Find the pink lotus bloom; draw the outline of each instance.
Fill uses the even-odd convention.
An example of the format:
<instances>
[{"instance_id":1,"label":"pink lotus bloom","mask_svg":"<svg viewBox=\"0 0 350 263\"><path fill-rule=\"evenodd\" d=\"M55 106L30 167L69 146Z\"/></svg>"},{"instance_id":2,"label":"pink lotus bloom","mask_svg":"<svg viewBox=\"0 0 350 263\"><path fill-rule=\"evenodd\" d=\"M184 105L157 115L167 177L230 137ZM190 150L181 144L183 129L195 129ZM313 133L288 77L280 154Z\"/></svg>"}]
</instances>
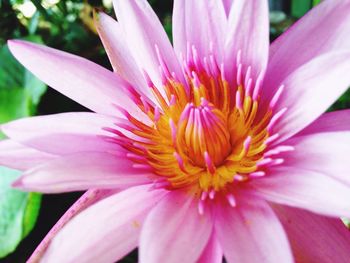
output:
<instances>
[{"instance_id":1,"label":"pink lotus bloom","mask_svg":"<svg viewBox=\"0 0 350 263\"><path fill-rule=\"evenodd\" d=\"M311 11L269 47L268 1L245 0L225 1L201 1L175 0L173 18L174 49L155 14L145 0L116 0L114 4L118 21L100 13L96 24L114 70L110 71L82 58L46 47L20 41L9 41L11 51L20 62L50 86L90 109L96 113L66 113L22 119L4 125L3 130L10 139L1 143L1 164L23 170L24 174L14 185L20 189L49 193L88 190L55 226L31 257L30 262L115 262L138 246L140 262L221 262L224 256L228 262L322 262L350 262L350 234L338 217L350 217L350 168L349 164L350 138L350 110L322 114L350 85L350 0L327 0Z\"/></svg>"}]
</instances>

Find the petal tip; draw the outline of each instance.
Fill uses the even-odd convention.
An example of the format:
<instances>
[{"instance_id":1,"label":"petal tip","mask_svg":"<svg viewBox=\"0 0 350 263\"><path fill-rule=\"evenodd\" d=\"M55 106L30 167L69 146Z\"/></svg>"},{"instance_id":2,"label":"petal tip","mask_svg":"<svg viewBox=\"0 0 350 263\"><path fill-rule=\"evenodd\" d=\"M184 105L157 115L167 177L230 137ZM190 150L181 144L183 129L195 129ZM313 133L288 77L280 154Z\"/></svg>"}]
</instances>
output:
<instances>
[{"instance_id":1,"label":"petal tip","mask_svg":"<svg viewBox=\"0 0 350 263\"><path fill-rule=\"evenodd\" d=\"M6 136L11 137L10 134L12 131L16 131L16 123L18 123L18 120L14 120L9 122L8 122L0 125L0 131L4 133Z\"/></svg>"},{"instance_id":2,"label":"petal tip","mask_svg":"<svg viewBox=\"0 0 350 263\"><path fill-rule=\"evenodd\" d=\"M11 46L22 43L23 41L24 43L24 41L16 39L10 39L6 41L8 42L6 43L10 46Z\"/></svg>"},{"instance_id":3,"label":"petal tip","mask_svg":"<svg viewBox=\"0 0 350 263\"><path fill-rule=\"evenodd\" d=\"M13 52L18 48L21 46L23 46L27 44L28 43L30 42L22 40L14 39L9 39L11 40L7 40L7 44L11 52Z\"/></svg>"},{"instance_id":4,"label":"petal tip","mask_svg":"<svg viewBox=\"0 0 350 263\"><path fill-rule=\"evenodd\" d=\"M7 132L10 126L11 126L10 123L7 123L0 125L0 131L4 133L6 136L7 134Z\"/></svg>"},{"instance_id":5,"label":"petal tip","mask_svg":"<svg viewBox=\"0 0 350 263\"><path fill-rule=\"evenodd\" d=\"M10 51L16 59L20 61L23 59L20 59L27 56L31 54L27 52L30 51L31 48L34 48L38 45L31 42L22 40L12 39L14 40L8 40L7 43Z\"/></svg>"},{"instance_id":6,"label":"petal tip","mask_svg":"<svg viewBox=\"0 0 350 263\"><path fill-rule=\"evenodd\" d=\"M12 182L11 186L14 188L22 190L24 189L23 176L21 176L21 177L13 182Z\"/></svg>"}]
</instances>

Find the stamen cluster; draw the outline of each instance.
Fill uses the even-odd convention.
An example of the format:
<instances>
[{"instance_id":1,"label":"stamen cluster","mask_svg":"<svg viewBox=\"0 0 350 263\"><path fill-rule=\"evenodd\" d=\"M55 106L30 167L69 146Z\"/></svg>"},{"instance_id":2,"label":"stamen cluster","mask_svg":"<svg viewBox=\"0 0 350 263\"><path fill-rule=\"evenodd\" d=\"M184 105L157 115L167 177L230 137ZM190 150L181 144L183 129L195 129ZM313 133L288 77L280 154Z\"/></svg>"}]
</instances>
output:
<instances>
[{"instance_id":1,"label":"stamen cluster","mask_svg":"<svg viewBox=\"0 0 350 263\"><path fill-rule=\"evenodd\" d=\"M274 112L275 106L283 90L282 85L267 106L262 106L260 93L262 82L262 74L256 80L252 76L252 70L250 66L244 69L241 60L241 51L237 55L237 75L234 83L230 83L225 79L223 65L219 66L212 55L200 59L195 47L188 45L187 58L182 61L186 82L182 83L175 75L169 71L157 47L157 51L163 87L156 87L145 71L144 76L157 102L157 105L144 97L131 87L129 91L137 106L149 117L150 123L145 124L133 117L125 110L121 109L128 120L128 124L122 121L116 124L127 132L123 133L115 129L107 129L113 133L113 140L129 151L128 158L135 162L135 167L150 169L155 176L154 181L154 187L163 187L170 189L189 188L202 197L198 210L203 211L203 203L207 198L214 199L217 193L224 194L230 204L234 206L236 202L232 193L237 185L255 178L265 176L267 167L283 163L283 159L273 158L281 152L294 150L289 146L280 146L270 150L269 145L278 138L278 134L273 134L273 127L283 115L287 109Z\"/></svg>"}]
</instances>

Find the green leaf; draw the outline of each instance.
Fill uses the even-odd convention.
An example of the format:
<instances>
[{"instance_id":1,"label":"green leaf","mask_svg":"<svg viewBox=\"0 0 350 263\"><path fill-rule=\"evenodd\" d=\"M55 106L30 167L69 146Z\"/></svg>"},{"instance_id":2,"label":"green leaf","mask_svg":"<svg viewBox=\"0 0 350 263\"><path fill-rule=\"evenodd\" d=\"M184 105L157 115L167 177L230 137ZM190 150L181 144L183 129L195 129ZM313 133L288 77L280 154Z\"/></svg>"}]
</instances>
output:
<instances>
[{"instance_id":1,"label":"green leaf","mask_svg":"<svg viewBox=\"0 0 350 263\"><path fill-rule=\"evenodd\" d=\"M0 114L5 114L11 118L6 118L5 121L31 115L35 113L36 109L41 97L46 92L46 85L42 82L17 62L8 49L7 45L4 45L0 50L0 108ZM41 38L37 36L30 36L25 39L33 42L42 43ZM6 110L3 110L5 106L1 106L5 103L6 105ZM0 123L4 122L0 116Z\"/></svg>"},{"instance_id":2,"label":"green leaf","mask_svg":"<svg viewBox=\"0 0 350 263\"><path fill-rule=\"evenodd\" d=\"M0 123L4 123L9 121L15 119L30 115L30 111L29 102L26 93L26 89L20 88L15 87L7 90L5 89L0 89Z\"/></svg>"},{"instance_id":3,"label":"green leaf","mask_svg":"<svg viewBox=\"0 0 350 263\"><path fill-rule=\"evenodd\" d=\"M40 204L40 197L36 194L25 193L11 188L11 183L20 176L21 172L0 166L0 258L4 257L15 250L20 241L26 236L33 227L37 217Z\"/></svg>"},{"instance_id":4,"label":"green leaf","mask_svg":"<svg viewBox=\"0 0 350 263\"><path fill-rule=\"evenodd\" d=\"M312 5L312 0L292 0L291 13L291 15L297 18L299 18L303 16L307 11L311 9Z\"/></svg>"},{"instance_id":5,"label":"green leaf","mask_svg":"<svg viewBox=\"0 0 350 263\"><path fill-rule=\"evenodd\" d=\"M342 217L341 219L345 226L349 229L350 229L350 219L348 218Z\"/></svg>"},{"instance_id":6,"label":"green leaf","mask_svg":"<svg viewBox=\"0 0 350 263\"><path fill-rule=\"evenodd\" d=\"M23 229L22 238L25 238L31 231L34 227L36 222L36 220L39 214L42 196L41 194L35 193L28 193L28 196L27 201L28 199L27 205L24 212L23 223Z\"/></svg>"},{"instance_id":7,"label":"green leaf","mask_svg":"<svg viewBox=\"0 0 350 263\"><path fill-rule=\"evenodd\" d=\"M350 88L348 88L348 90L332 105L328 110L328 111L332 111L344 109L349 109L350 107Z\"/></svg>"},{"instance_id":8,"label":"green leaf","mask_svg":"<svg viewBox=\"0 0 350 263\"><path fill-rule=\"evenodd\" d=\"M313 6L319 5L318 4L322 1L320 0L313 0Z\"/></svg>"},{"instance_id":9,"label":"green leaf","mask_svg":"<svg viewBox=\"0 0 350 263\"><path fill-rule=\"evenodd\" d=\"M172 35L172 18L171 14L168 14L164 17L163 22L163 26L171 42L173 42Z\"/></svg>"}]
</instances>

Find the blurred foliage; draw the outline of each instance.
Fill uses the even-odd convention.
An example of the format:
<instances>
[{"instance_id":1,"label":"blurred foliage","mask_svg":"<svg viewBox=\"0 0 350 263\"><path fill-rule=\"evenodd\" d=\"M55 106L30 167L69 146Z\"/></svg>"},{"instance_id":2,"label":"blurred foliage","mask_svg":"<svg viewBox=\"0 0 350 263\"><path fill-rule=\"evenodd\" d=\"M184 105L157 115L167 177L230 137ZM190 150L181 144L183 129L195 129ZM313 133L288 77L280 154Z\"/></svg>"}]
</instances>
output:
<instances>
[{"instance_id":1,"label":"blurred foliage","mask_svg":"<svg viewBox=\"0 0 350 263\"><path fill-rule=\"evenodd\" d=\"M75 53L90 52L95 52L95 50L91 49L92 45L96 48L100 45L95 33L92 21L92 6L86 2L78 1L46 1L34 0L30 1L26 0L11 0L10 8L8 5L1 6L1 13L7 12L13 21L8 24L9 30L0 36L4 40L11 38L18 38L19 35L22 36L37 34L41 36L45 44L57 48ZM97 6L103 10L102 6L102 2L98 1Z\"/></svg>"},{"instance_id":2,"label":"blurred foliage","mask_svg":"<svg viewBox=\"0 0 350 263\"><path fill-rule=\"evenodd\" d=\"M113 16L112 5L112 0L0 0L0 124L18 118L36 114L42 96L46 90L46 86L29 72L19 65L9 52L5 42L9 39L19 38L41 43L62 50L79 55L94 61L106 67L110 67L106 54L96 33L94 26L92 14L94 9L101 11ZM0 167L0 258L14 250L22 238L26 236L33 227L40 207L41 196L33 193L29 194L10 189L9 184L18 177L18 172ZM270 15L270 34L271 40L275 39L313 6L317 5L321 0L269 0L271 10ZM172 1L156 0L148 0L160 18L169 37L172 37L171 13ZM331 110L350 108L350 91L348 91L332 106ZM121 262L135 262L137 258L137 252L133 252ZM57 108L57 112L63 109L63 105L50 100Z\"/></svg>"},{"instance_id":3,"label":"blurred foliage","mask_svg":"<svg viewBox=\"0 0 350 263\"><path fill-rule=\"evenodd\" d=\"M312 0L293 0L292 2L291 11L291 15L297 18L299 18L303 16L312 6L313 2Z\"/></svg>"},{"instance_id":4,"label":"blurred foliage","mask_svg":"<svg viewBox=\"0 0 350 263\"><path fill-rule=\"evenodd\" d=\"M347 92L344 93L329 109L329 111L333 111L343 109L350 109L350 89L348 89Z\"/></svg>"},{"instance_id":5,"label":"blurred foliage","mask_svg":"<svg viewBox=\"0 0 350 263\"><path fill-rule=\"evenodd\" d=\"M22 117L33 115L36 113L36 108L40 101L41 97L46 90L46 85L35 77L27 70L17 62L17 61L11 54L6 44L0 50L0 103L0 123L2 123ZM25 39L33 42L42 43L40 36L32 36Z\"/></svg>"},{"instance_id":6,"label":"blurred foliage","mask_svg":"<svg viewBox=\"0 0 350 263\"><path fill-rule=\"evenodd\" d=\"M298 19L308 12L310 9L320 3L323 0L283 0L285 1L277 0L269 0L270 8L270 28L271 40L273 40L283 33L287 29Z\"/></svg>"},{"instance_id":7,"label":"blurred foliage","mask_svg":"<svg viewBox=\"0 0 350 263\"><path fill-rule=\"evenodd\" d=\"M3 167L0 167L0 258L5 256L14 251L21 240L27 236L34 226L39 211L41 195L34 193L25 193L11 188L11 183L20 176L21 172Z\"/></svg>"},{"instance_id":8,"label":"blurred foliage","mask_svg":"<svg viewBox=\"0 0 350 263\"><path fill-rule=\"evenodd\" d=\"M21 174L17 171L11 170L1 166L0 171L0 214L1 218L0 223L0 257L3 257L14 250L19 242L22 236L22 226L24 211L23 207L26 194L19 191L13 190L10 187L11 182L16 179Z\"/></svg>"},{"instance_id":9,"label":"blurred foliage","mask_svg":"<svg viewBox=\"0 0 350 263\"><path fill-rule=\"evenodd\" d=\"M22 173L5 167L0 167L0 258L14 251L20 241L28 235L34 226L39 212L41 198L40 194L20 192L9 187L11 183ZM4 123L16 119L33 115L36 113L36 109L41 97L46 90L46 85L35 77L27 70L20 65L10 53L7 45L2 45L0 52L0 123ZM42 43L41 38L33 35L24 39L34 42ZM0 138L4 138L4 135L0 133Z\"/></svg>"},{"instance_id":10,"label":"blurred foliage","mask_svg":"<svg viewBox=\"0 0 350 263\"><path fill-rule=\"evenodd\" d=\"M298 18L302 17L306 13L313 7L320 3L323 0L293 0L291 3L291 15L296 18Z\"/></svg>"}]
</instances>

